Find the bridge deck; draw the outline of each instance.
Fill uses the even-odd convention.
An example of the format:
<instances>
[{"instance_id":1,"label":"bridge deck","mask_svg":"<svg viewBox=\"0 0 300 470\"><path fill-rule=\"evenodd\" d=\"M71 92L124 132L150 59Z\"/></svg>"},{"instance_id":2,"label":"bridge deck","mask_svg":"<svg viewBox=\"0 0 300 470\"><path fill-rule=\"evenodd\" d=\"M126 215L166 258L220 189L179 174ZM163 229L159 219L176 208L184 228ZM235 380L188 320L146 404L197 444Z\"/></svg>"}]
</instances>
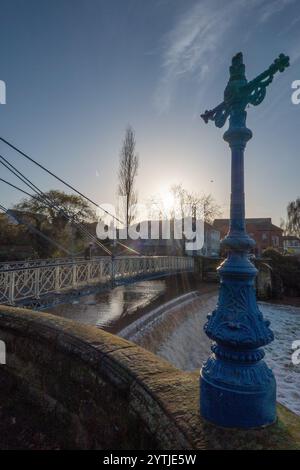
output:
<instances>
[{"instance_id":1,"label":"bridge deck","mask_svg":"<svg viewBox=\"0 0 300 470\"><path fill-rule=\"evenodd\" d=\"M0 304L6 304L13 305L30 301L38 300L50 294L59 294L78 289L83 289L89 286L98 286L150 277L156 275L179 272L192 271L194 266L192 258L176 256L131 256L129 257L104 257L88 260L76 259L65 262L61 260L43 261L37 264L21 265L4 265L0 271Z\"/></svg>"}]
</instances>

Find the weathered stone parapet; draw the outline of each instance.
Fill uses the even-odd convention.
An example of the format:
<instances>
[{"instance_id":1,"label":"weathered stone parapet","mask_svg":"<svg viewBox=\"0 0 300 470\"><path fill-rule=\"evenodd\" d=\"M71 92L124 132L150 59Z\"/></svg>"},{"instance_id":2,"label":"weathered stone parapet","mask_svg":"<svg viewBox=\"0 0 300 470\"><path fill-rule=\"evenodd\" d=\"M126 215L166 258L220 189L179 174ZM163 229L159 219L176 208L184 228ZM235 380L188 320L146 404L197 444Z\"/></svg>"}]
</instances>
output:
<instances>
[{"instance_id":1,"label":"weathered stone parapet","mask_svg":"<svg viewBox=\"0 0 300 470\"><path fill-rule=\"evenodd\" d=\"M30 400L39 406L62 448L104 449L175 449L242 448L258 448L263 438L265 448L300 448L300 419L281 407L279 411L282 422L265 430L255 431L223 431L204 423L199 416L198 405L198 374L183 373L164 361L130 342L91 326L83 325L45 313L39 313L23 309L0 306L0 339L6 342L7 364L0 366L1 387L7 386L7 394L12 381L24 390L24 400ZM285 430L287 418L292 425Z\"/></svg>"},{"instance_id":2,"label":"weathered stone parapet","mask_svg":"<svg viewBox=\"0 0 300 470\"><path fill-rule=\"evenodd\" d=\"M185 402L182 398L191 386L190 375L182 373L166 362L159 359L134 344L96 328L83 325L47 314L36 313L28 310L8 307L0 307L0 338L6 343L7 357L7 365L0 368L22 383L29 395L54 417L64 446L86 448L129 448L133 449L146 448L192 448L195 444L187 419L181 419L185 413Z\"/></svg>"}]
</instances>

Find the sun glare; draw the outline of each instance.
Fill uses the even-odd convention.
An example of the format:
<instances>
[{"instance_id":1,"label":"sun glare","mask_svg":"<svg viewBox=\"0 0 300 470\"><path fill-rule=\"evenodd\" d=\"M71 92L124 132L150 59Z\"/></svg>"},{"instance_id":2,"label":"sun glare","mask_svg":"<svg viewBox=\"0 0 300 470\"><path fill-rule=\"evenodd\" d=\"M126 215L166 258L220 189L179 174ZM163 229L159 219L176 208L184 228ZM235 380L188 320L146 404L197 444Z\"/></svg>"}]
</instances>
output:
<instances>
[{"instance_id":1,"label":"sun glare","mask_svg":"<svg viewBox=\"0 0 300 470\"><path fill-rule=\"evenodd\" d=\"M161 192L161 195L162 201L165 211L169 212L173 207L174 205L174 198L173 194L169 191L167 190L165 190Z\"/></svg>"}]
</instances>

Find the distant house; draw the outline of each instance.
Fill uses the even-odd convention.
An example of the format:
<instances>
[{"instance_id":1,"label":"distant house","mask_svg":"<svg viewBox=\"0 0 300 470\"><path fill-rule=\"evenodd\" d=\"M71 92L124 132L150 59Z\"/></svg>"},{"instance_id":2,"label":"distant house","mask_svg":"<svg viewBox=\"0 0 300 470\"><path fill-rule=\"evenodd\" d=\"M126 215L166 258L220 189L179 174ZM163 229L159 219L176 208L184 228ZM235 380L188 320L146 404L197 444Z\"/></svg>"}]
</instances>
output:
<instances>
[{"instance_id":1,"label":"distant house","mask_svg":"<svg viewBox=\"0 0 300 470\"><path fill-rule=\"evenodd\" d=\"M247 218L246 221L246 228L248 235L256 241L256 245L253 251L256 256L260 256L265 249L271 247L283 252L283 230L279 227L273 224L271 218ZM220 231L221 238L224 238L228 232L229 228L229 219L215 219L213 223L214 228Z\"/></svg>"},{"instance_id":2,"label":"distant house","mask_svg":"<svg viewBox=\"0 0 300 470\"><path fill-rule=\"evenodd\" d=\"M218 257L220 254L220 231L207 222L204 222L204 240L203 247L199 250L187 251L187 254L195 256L200 255L210 257Z\"/></svg>"},{"instance_id":3,"label":"distant house","mask_svg":"<svg viewBox=\"0 0 300 470\"><path fill-rule=\"evenodd\" d=\"M204 245L202 250L202 254L206 256L219 256L220 252L220 241L221 235L219 230L212 225L208 224L210 223L205 222L204 225Z\"/></svg>"},{"instance_id":4,"label":"distant house","mask_svg":"<svg viewBox=\"0 0 300 470\"><path fill-rule=\"evenodd\" d=\"M165 256L170 255L168 256L175 255L182 256L184 253L184 241L181 239L177 239L174 235L174 225L172 220L146 220L136 224L132 224L131 229L136 231L137 235L140 231L142 225L144 229L147 227L147 239L140 236L135 240L129 235L129 239L123 239L121 233L121 232L125 233L125 229L118 231L117 236L120 242L129 247L132 248L142 255ZM169 227L169 234L167 229L164 227ZM119 252L120 248L119 246L117 252Z\"/></svg>"},{"instance_id":5,"label":"distant house","mask_svg":"<svg viewBox=\"0 0 300 470\"><path fill-rule=\"evenodd\" d=\"M287 235L289 236L283 236L283 245L284 253L287 254L296 255L300 255L300 238L299 238L295 236Z\"/></svg>"},{"instance_id":6,"label":"distant house","mask_svg":"<svg viewBox=\"0 0 300 470\"><path fill-rule=\"evenodd\" d=\"M135 241L130 238L126 240L119 239L125 245L132 248L143 255L177 255L181 256L186 254L191 255L218 256L220 249L220 232L211 225L207 223L204 223L204 240L203 247L198 250L186 250L185 244L186 240L183 238L176 238L173 220L151 220L141 222L141 224L147 225L149 237L147 239L143 238L137 238ZM170 228L169 236L163 235L164 231L164 224ZM138 233L140 229L140 224L139 223L132 225ZM118 247L117 252L120 252L120 247ZM192 230L196 230L194 226Z\"/></svg>"}]
</instances>

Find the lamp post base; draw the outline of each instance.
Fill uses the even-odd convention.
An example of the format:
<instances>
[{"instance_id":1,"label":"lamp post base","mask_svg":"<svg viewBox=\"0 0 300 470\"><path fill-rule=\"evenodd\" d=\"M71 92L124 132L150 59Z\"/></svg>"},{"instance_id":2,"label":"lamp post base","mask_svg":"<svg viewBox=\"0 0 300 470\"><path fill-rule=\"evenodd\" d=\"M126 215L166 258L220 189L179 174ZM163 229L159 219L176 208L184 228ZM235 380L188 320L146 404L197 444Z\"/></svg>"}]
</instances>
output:
<instances>
[{"instance_id":1,"label":"lamp post base","mask_svg":"<svg viewBox=\"0 0 300 470\"><path fill-rule=\"evenodd\" d=\"M212 356L204 365L200 372L200 408L201 416L210 423L223 427L230 428L256 428L271 425L276 421L276 383L272 372L263 361L250 366L244 365L237 365L234 367L230 363L230 374L234 382L240 379L241 375L259 378L263 382L244 386L231 383L223 383L216 379L210 377L209 368L211 373L216 366L219 374L225 374L224 377L228 376L227 364L223 363L224 367L223 371L219 360L217 367L214 363L215 359Z\"/></svg>"}]
</instances>

